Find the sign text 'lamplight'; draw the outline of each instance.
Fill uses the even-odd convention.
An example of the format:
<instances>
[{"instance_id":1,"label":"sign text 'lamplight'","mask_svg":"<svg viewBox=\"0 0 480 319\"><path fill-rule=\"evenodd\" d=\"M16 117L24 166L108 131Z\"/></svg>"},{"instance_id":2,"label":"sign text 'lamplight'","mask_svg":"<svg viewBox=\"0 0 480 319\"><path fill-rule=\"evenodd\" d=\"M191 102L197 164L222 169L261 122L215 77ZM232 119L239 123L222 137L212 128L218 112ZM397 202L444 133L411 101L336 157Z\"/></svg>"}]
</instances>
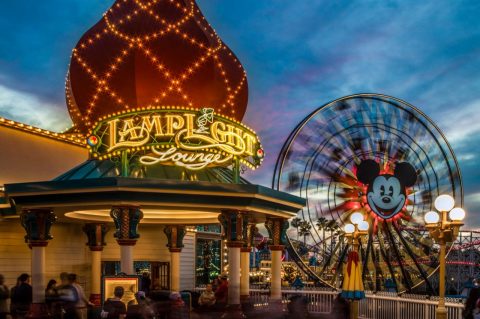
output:
<instances>
[{"instance_id":1,"label":"sign text 'lamplight'","mask_svg":"<svg viewBox=\"0 0 480 319\"><path fill-rule=\"evenodd\" d=\"M181 166L191 170L197 170L213 166L228 166L234 163L242 164L253 169L259 166L264 156L264 151L255 132L238 121L215 113L212 108L203 108L199 110L180 107L174 108L162 107L160 108L138 109L131 112L122 112L101 119L95 126L87 138L87 143L92 158L99 159L106 159L119 156L125 152L138 158L139 163L143 165L152 165L157 164Z\"/></svg>"}]
</instances>

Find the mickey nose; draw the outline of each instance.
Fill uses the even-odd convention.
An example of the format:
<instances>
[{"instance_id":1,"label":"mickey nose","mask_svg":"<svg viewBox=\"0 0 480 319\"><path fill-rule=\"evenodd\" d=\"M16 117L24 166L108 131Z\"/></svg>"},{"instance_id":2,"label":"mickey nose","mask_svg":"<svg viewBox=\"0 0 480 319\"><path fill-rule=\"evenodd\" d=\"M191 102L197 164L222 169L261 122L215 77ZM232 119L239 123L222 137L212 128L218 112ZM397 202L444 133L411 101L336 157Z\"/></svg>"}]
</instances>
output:
<instances>
[{"instance_id":1,"label":"mickey nose","mask_svg":"<svg viewBox=\"0 0 480 319\"><path fill-rule=\"evenodd\" d=\"M382 200L383 202L388 204L389 202L390 204L391 200L389 197L383 197Z\"/></svg>"}]
</instances>

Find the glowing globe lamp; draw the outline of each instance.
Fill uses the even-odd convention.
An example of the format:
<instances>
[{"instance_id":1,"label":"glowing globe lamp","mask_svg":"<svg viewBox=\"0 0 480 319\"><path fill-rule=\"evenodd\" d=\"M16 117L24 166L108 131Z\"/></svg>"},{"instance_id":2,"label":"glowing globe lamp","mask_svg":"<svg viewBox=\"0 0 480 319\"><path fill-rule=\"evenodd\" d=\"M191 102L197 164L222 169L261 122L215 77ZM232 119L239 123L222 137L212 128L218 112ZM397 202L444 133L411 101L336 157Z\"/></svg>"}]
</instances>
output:
<instances>
[{"instance_id":1,"label":"glowing globe lamp","mask_svg":"<svg viewBox=\"0 0 480 319\"><path fill-rule=\"evenodd\" d=\"M455 208L454 208L450 211L449 216L452 221L462 221L465 217L466 213L465 212L462 208L457 207Z\"/></svg>"},{"instance_id":2,"label":"glowing globe lamp","mask_svg":"<svg viewBox=\"0 0 480 319\"><path fill-rule=\"evenodd\" d=\"M350 220L352 224L356 224L357 225L362 221L363 221L364 217L363 219L363 214L358 212L355 212L357 213L353 213L350 217Z\"/></svg>"},{"instance_id":3,"label":"glowing globe lamp","mask_svg":"<svg viewBox=\"0 0 480 319\"><path fill-rule=\"evenodd\" d=\"M434 204L436 209L441 212L442 211L448 212L449 211L453 208L455 203L453 197L449 195L441 195L437 197Z\"/></svg>"},{"instance_id":4,"label":"glowing globe lamp","mask_svg":"<svg viewBox=\"0 0 480 319\"><path fill-rule=\"evenodd\" d=\"M425 214L424 219L427 224L434 224L439 222L440 218L439 214L438 213L434 211L430 211Z\"/></svg>"},{"instance_id":5,"label":"glowing globe lamp","mask_svg":"<svg viewBox=\"0 0 480 319\"><path fill-rule=\"evenodd\" d=\"M361 231L368 231L369 227L369 223L366 221L361 221L358 225L358 229Z\"/></svg>"},{"instance_id":6,"label":"glowing globe lamp","mask_svg":"<svg viewBox=\"0 0 480 319\"><path fill-rule=\"evenodd\" d=\"M351 234L355 232L355 226L352 224L346 224L344 228L345 233L347 234Z\"/></svg>"}]
</instances>

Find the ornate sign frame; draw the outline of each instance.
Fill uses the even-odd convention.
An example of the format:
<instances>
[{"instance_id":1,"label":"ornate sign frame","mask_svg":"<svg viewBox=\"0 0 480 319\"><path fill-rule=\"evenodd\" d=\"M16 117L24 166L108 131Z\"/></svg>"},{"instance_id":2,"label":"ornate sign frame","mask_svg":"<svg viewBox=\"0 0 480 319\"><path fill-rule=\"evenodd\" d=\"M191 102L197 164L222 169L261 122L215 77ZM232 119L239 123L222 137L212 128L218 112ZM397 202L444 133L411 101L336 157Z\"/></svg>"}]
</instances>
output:
<instances>
[{"instance_id":1,"label":"ornate sign frame","mask_svg":"<svg viewBox=\"0 0 480 319\"><path fill-rule=\"evenodd\" d=\"M100 119L88 135L87 144L91 158L102 160L117 157L128 160L135 158L140 165L153 165L158 164L179 166L191 170L200 170L207 167L233 165L237 168L241 165L254 169L260 165L265 155L259 139L254 131L236 120L215 113L212 108L197 109L181 107L160 107L156 108L135 109L130 112L121 112Z\"/></svg>"}]
</instances>

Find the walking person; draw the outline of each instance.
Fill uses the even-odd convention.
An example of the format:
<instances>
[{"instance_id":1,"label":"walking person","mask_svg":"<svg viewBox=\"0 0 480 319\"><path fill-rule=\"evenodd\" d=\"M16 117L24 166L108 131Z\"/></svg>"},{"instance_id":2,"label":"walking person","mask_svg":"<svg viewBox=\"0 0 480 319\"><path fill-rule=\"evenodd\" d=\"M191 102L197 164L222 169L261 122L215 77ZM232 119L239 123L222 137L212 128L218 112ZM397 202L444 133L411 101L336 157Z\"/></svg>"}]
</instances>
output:
<instances>
[{"instance_id":1,"label":"walking person","mask_svg":"<svg viewBox=\"0 0 480 319\"><path fill-rule=\"evenodd\" d=\"M466 319L475 319L475 315L478 315L480 312L480 287L476 286L475 287L471 289L467 299L466 302L465 307L463 311L463 318Z\"/></svg>"},{"instance_id":2,"label":"walking person","mask_svg":"<svg viewBox=\"0 0 480 319\"><path fill-rule=\"evenodd\" d=\"M13 290L13 292L11 296L11 300L12 306L14 310L14 318L19 319L24 319L28 312L29 311L33 296L32 295L32 288L30 284L30 275L24 273L19 276L17 283L17 286Z\"/></svg>"},{"instance_id":3,"label":"walking person","mask_svg":"<svg viewBox=\"0 0 480 319\"><path fill-rule=\"evenodd\" d=\"M58 295L58 299L61 303L63 309L62 311L63 315L63 319L78 319L76 309L76 305L79 299L77 291L73 285L73 283L70 279L68 273L61 273L60 275L61 281L61 285L57 289Z\"/></svg>"},{"instance_id":4,"label":"walking person","mask_svg":"<svg viewBox=\"0 0 480 319\"><path fill-rule=\"evenodd\" d=\"M53 279L49 280L49 281L45 290L45 302L47 306L47 308L52 317L56 319L61 318L61 316L59 316L59 312L56 308L57 303L58 295L56 288L56 285L57 281Z\"/></svg>"},{"instance_id":5,"label":"walking person","mask_svg":"<svg viewBox=\"0 0 480 319\"><path fill-rule=\"evenodd\" d=\"M0 319L6 319L9 311L7 302L10 297L10 292L8 288L4 283L4 276L0 274Z\"/></svg>"},{"instance_id":6,"label":"walking person","mask_svg":"<svg viewBox=\"0 0 480 319\"><path fill-rule=\"evenodd\" d=\"M149 296L152 283L150 276L151 275L147 272L143 272L141 280L141 285L143 293L144 291L146 296Z\"/></svg>"},{"instance_id":7,"label":"walking person","mask_svg":"<svg viewBox=\"0 0 480 319\"><path fill-rule=\"evenodd\" d=\"M11 300L10 303L10 314L12 318L13 319L17 319L16 310L16 302L14 298L15 292L17 288L20 284L20 277L18 277L16 283L16 285L11 288L10 293Z\"/></svg>"},{"instance_id":8,"label":"walking person","mask_svg":"<svg viewBox=\"0 0 480 319\"><path fill-rule=\"evenodd\" d=\"M220 284L216 290L215 291L216 306L218 309L222 309L226 306L228 299L228 278L225 274L220 277Z\"/></svg>"},{"instance_id":9,"label":"walking person","mask_svg":"<svg viewBox=\"0 0 480 319\"><path fill-rule=\"evenodd\" d=\"M93 306L94 304L89 301L86 297L83 289L77 281L77 275L73 273L72 273L68 275L68 280L75 289L77 293L78 299L75 305L76 318L79 319L87 319L87 306Z\"/></svg>"}]
</instances>

